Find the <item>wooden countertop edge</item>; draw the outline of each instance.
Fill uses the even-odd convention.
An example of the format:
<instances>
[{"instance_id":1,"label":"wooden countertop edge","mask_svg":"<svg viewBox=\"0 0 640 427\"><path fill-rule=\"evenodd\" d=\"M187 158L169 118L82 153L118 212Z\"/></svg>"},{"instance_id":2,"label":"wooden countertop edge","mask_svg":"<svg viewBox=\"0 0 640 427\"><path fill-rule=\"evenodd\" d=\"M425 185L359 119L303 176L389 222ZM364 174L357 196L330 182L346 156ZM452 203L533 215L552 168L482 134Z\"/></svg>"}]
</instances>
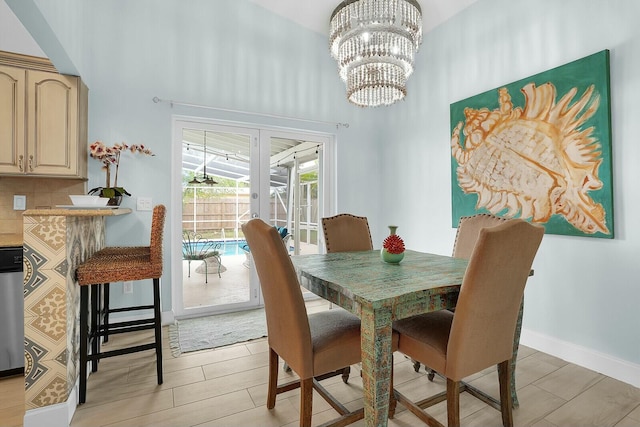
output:
<instances>
[{"instance_id":1,"label":"wooden countertop edge","mask_svg":"<svg viewBox=\"0 0 640 427\"><path fill-rule=\"evenodd\" d=\"M52 209L31 209L23 211L23 216L58 216L81 217L104 216L116 216L128 214L132 212L132 209L128 208L106 209L98 209L100 208L92 209L91 208L85 209L54 208Z\"/></svg>"},{"instance_id":2,"label":"wooden countertop edge","mask_svg":"<svg viewBox=\"0 0 640 427\"><path fill-rule=\"evenodd\" d=\"M4 233L0 235L0 248L9 247L19 247L23 245L23 234L12 234Z\"/></svg>"}]
</instances>

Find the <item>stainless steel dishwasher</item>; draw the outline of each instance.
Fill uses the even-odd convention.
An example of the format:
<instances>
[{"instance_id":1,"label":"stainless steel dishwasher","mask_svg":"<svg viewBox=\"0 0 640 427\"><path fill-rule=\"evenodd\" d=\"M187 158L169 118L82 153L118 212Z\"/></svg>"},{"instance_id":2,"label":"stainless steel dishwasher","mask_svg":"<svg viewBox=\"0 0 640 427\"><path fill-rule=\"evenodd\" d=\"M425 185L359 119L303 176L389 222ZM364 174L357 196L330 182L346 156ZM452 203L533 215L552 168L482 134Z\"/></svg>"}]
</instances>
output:
<instances>
[{"instance_id":1,"label":"stainless steel dishwasher","mask_svg":"<svg viewBox=\"0 0 640 427\"><path fill-rule=\"evenodd\" d=\"M24 373L24 297L23 274L23 247L1 247L0 252L0 377L4 377Z\"/></svg>"}]
</instances>

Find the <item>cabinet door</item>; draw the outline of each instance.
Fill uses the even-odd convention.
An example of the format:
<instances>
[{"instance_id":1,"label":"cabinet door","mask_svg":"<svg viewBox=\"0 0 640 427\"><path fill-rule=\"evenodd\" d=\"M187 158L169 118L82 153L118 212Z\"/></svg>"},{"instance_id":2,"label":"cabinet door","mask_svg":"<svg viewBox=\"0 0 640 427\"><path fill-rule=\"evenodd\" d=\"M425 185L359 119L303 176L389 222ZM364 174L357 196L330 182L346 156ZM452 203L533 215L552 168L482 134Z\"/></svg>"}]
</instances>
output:
<instances>
[{"instance_id":1,"label":"cabinet door","mask_svg":"<svg viewBox=\"0 0 640 427\"><path fill-rule=\"evenodd\" d=\"M27 70L27 174L72 176L78 175L78 78L59 74Z\"/></svg>"},{"instance_id":2,"label":"cabinet door","mask_svg":"<svg viewBox=\"0 0 640 427\"><path fill-rule=\"evenodd\" d=\"M25 173L25 123L24 119L25 105L25 70L17 68L0 66L0 173Z\"/></svg>"}]
</instances>

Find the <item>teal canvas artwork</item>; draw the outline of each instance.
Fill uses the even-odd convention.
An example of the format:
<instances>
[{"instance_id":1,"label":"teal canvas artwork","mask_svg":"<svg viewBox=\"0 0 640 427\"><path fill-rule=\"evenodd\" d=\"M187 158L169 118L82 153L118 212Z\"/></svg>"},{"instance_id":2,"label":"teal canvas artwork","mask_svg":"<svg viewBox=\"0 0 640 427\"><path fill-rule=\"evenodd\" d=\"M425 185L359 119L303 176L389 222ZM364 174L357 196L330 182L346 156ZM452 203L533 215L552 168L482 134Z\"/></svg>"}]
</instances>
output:
<instances>
[{"instance_id":1,"label":"teal canvas artwork","mask_svg":"<svg viewBox=\"0 0 640 427\"><path fill-rule=\"evenodd\" d=\"M454 103L450 105L451 134L452 226L456 227L460 217L481 213L487 213L510 218L521 218L545 227L546 233L603 238L614 238L610 96L609 51L603 51Z\"/></svg>"}]
</instances>

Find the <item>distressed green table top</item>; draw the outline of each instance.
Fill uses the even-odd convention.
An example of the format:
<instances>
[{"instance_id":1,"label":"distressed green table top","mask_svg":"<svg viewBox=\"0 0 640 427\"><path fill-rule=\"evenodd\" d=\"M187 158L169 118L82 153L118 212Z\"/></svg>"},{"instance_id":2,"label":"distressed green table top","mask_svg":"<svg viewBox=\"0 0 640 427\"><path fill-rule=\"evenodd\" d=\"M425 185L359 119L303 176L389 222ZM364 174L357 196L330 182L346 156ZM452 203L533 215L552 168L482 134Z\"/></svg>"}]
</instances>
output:
<instances>
[{"instance_id":1,"label":"distressed green table top","mask_svg":"<svg viewBox=\"0 0 640 427\"><path fill-rule=\"evenodd\" d=\"M350 252L334 253L323 255L302 255L291 258L301 278L301 284L313 292L357 314L361 306L367 306L374 309L382 307L393 307L394 318L401 318L442 307L454 306L468 261L467 260L407 250L401 264L387 264L380 259L379 251Z\"/></svg>"}]
</instances>

